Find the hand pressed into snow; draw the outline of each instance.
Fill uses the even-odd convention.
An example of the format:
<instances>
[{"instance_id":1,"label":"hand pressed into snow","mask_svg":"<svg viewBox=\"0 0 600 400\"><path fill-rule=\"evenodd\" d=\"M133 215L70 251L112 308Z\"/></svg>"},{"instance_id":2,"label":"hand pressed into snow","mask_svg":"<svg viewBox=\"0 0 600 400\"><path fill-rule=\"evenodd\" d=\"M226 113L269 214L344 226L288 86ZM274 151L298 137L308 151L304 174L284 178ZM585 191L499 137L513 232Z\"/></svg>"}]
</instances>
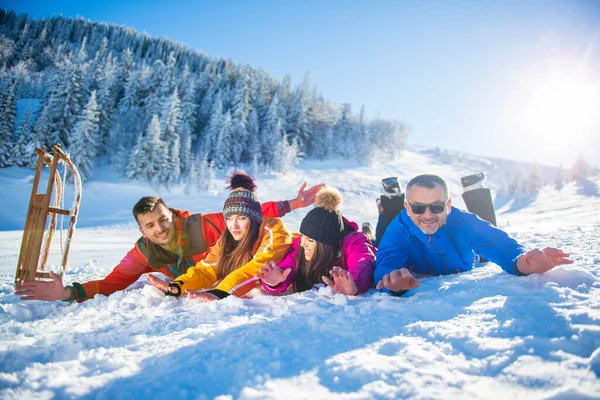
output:
<instances>
[{"instance_id":1,"label":"hand pressed into snow","mask_svg":"<svg viewBox=\"0 0 600 400\"><path fill-rule=\"evenodd\" d=\"M353 278L350 273L342 268L335 266L330 272L332 279L330 279L326 276L322 276L323 282L329 286L334 292L349 295L358 295L358 288Z\"/></svg>"},{"instance_id":2,"label":"hand pressed into snow","mask_svg":"<svg viewBox=\"0 0 600 400\"><path fill-rule=\"evenodd\" d=\"M521 256L517 259L517 267L519 271L525 274L530 274L535 273L539 274L544 273L561 264L570 264L574 263L574 260L569 259L570 254L566 253L559 249L553 248L546 248L542 250L534 249Z\"/></svg>"},{"instance_id":3,"label":"hand pressed into snow","mask_svg":"<svg viewBox=\"0 0 600 400\"><path fill-rule=\"evenodd\" d=\"M269 286L274 287L280 284L285 281L291 271L290 267L286 269L281 269L273 260L266 262L264 266L260 268L260 273L256 276L259 278Z\"/></svg>"},{"instance_id":4,"label":"hand pressed into snow","mask_svg":"<svg viewBox=\"0 0 600 400\"><path fill-rule=\"evenodd\" d=\"M205 302L211 302L216 300L220 300L221 299L212 293L197 291L188 291L187 294L188 298L197 300Z\"/></svg>"},{"instance_id":5,"label":"hand pressed into snow","mask_svg":"<svg viewBox=\"0 0 600 400\"><path fill-rule=\"evenodd\" d=\"M149 283L156 288L166 293L169 289L169 283L166 282L158 278L151 274L147 274L146 278Z\"/></svg>"},{"instance_id":6,"label":"hand pressed into snow","mask_svg":"<svg viewBox=\"0 0 600 400\"><path fill-rule=\"evenodd\" d=\"M389 274L384 275L382 280L377 283L376 289L381 289L385 287L389 290L394 291L401 291L408 290L416 288L420 286L420 281L414 277L412 275L406 268L401 268L393 271Z\"/></svg>"},{"instance_id":7,"label":"hand pressed into snow","mask_svg":"<svg viewBox=\"0 0 600 400\"><path fill-rule=\"evenodd\" d=\"M64 287L62 281L62 276L49 271L52 281L25 281L20 285L15 288L14 295L21 296L19 300L42 300L47 301L64 300L68 300L70 296L70 290Z\"/></svg>"}]
</instances>

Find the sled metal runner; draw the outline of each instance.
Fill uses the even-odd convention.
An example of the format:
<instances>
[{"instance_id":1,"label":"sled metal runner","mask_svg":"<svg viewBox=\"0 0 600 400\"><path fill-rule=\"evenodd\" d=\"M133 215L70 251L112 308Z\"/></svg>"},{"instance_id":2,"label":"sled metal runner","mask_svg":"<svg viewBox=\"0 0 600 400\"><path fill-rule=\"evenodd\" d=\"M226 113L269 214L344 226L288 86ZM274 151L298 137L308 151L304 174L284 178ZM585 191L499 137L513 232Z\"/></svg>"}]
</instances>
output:
<instances>
[{"instance_id":1,"label":"sled metal runner","mask_svg":"<svg viewBox=\"0 0 600 400\"><path fill-rule=\"evenodd\" d=\"M25 281L29 281L37 279L49 279L49 274L45 271L51 243L55 232L58 215L69 216L69 225L62 257L62 274L66 271L68 257L71 241L77 220L82 190L79 172L68 155L62 151L61 144L52 147L53 154L48 153L45 146L35 151L39 158L34 179L22 240L15 278L15 287ZM60 160L70 171L73 177L74 195L74 202L69 210L61 208L64 195L64 183L57 169ZM48 166L50 170L46 192L42 194L38 193L41 175L44 165Z\"/></svg>"}]
</instances>

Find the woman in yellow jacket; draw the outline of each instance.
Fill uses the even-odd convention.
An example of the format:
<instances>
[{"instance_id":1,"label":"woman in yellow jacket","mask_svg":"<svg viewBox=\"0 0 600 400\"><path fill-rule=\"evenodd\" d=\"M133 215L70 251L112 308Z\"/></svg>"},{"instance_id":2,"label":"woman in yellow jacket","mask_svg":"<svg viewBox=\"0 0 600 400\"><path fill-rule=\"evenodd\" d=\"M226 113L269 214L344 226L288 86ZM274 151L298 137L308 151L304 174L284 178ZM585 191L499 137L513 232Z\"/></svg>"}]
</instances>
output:
<instances>
[{"instance_id":1,"label":"woman in yellow jacket","mask_svg":"<svg viewBox=\"0 0 600 400\"><path fill-rule=\"evenodd\" d=\"M230 295L242 296L261 283L256 276L267 261L280 262L286 254L292 241L292 235L279 218L263 218L260 202L255 192L256 187L251 177L242 171L238 171L232 176L229 188L232 190L224 204L223 213L227 228L207 256L169 284L168 295L179 296L187 292L189 298L207 301L222 299Z\"/></svg>"}]
</instances>

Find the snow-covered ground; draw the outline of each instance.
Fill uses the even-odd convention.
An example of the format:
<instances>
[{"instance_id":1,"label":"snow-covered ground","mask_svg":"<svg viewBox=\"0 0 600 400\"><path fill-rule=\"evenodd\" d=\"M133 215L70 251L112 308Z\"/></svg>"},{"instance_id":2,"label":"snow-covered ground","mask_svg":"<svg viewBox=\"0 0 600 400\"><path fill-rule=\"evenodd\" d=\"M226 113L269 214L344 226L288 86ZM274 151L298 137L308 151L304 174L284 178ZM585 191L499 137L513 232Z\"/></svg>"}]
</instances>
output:
<instances>
[{"instance_id":1,"label":"snow-covered ground","mask_svg":"<svg viewBox=\"0 0 600 400\"><path fill-rule=\"evenodd\" d=\"M529 247L555 246L571 252L576 264L558 267L544 275L514 277L491 264L468 273L424 279L420 288L405 297L395 298L373 290L361 297L334 296L325 288L288 296L268 297L255 290L251 299L228 298L211 304L161 296L142 278L127 291L77 304L32 302L22 303L12 293L13 276L23 231L0 231L0 398L135 398L266 399L467 398L587 399L600 397L600 179L577 183L572 182L559 189L547 186L536 196L520 200L496 198L498 225ZM460 176L480 171L486 160L444 163L430 157L428 151L407 151L398 162L370 166L348 165L343 162L303 162L292 174L257 178L261 200L293 198L304 179L310 184L325 182L340 189L344 196L343 213L353 221L376 223L375 199L381 192L380 178L397 174L404 185L412 176L426 172L439 173L448 179L455 207L465 207L460 195ZM154 193L148 186L123 180L107 167L96 169L94 178L84 189L80 222L74 236L65 283L104 277L130 248L139 235L129 210L139 197ZM31 170L15 168L0 170L0 185L3 191L0 220L6 230L22 226L31 189ZM219 211L227 193L220 182L216 194L194 192L187 196L181 187L162 194L170 206L204 212ZM297 210L283 219L295 231L307 210ZM60 245L52 248L51 263L60 258ZM497 190L500 184L490 179L487 185Z\"/></svg>"}]
</instances>

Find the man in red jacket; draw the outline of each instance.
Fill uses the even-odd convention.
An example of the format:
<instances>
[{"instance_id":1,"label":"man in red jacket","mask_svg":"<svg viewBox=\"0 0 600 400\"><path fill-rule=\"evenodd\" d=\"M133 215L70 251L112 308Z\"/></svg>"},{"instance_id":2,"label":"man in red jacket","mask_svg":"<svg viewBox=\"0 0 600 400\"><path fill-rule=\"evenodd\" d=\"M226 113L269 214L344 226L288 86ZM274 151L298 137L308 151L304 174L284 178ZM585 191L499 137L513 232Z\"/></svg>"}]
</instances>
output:
<instances>
[{"instance_id":1,"label":"man in red jacket","mask_svg":"<svg viewBox=\"0 0 600 400\"><path fill-rule=\"evenodd\" d=\"M51 301L60 300L81 302L100 294L107 296L117 291L125 289L134 282L143 274L153 272L161 272L171 278L175 278L186 272L188 268L204 258L210 249L216 242L225 228L225 223L222 213L202 214L191 214L187 211L168 208L165 202L159 197L144 197L133 207L133 214L139 226L142 236L109 275L102 279L83 283L74 282L72 286L63 286L61 276L50 272L53 281L25 281L15 289L15 294L21 296L20 300L40 300ZM323 185L318 185L306 190L306 182L299 190L297 198L287 201L267 202L262 205L262 212L265 217L280 218L292 210L305 207L314 203L315 195ZM149 282L159 279L148 275Z\"/></svg>"}]
</instances>

